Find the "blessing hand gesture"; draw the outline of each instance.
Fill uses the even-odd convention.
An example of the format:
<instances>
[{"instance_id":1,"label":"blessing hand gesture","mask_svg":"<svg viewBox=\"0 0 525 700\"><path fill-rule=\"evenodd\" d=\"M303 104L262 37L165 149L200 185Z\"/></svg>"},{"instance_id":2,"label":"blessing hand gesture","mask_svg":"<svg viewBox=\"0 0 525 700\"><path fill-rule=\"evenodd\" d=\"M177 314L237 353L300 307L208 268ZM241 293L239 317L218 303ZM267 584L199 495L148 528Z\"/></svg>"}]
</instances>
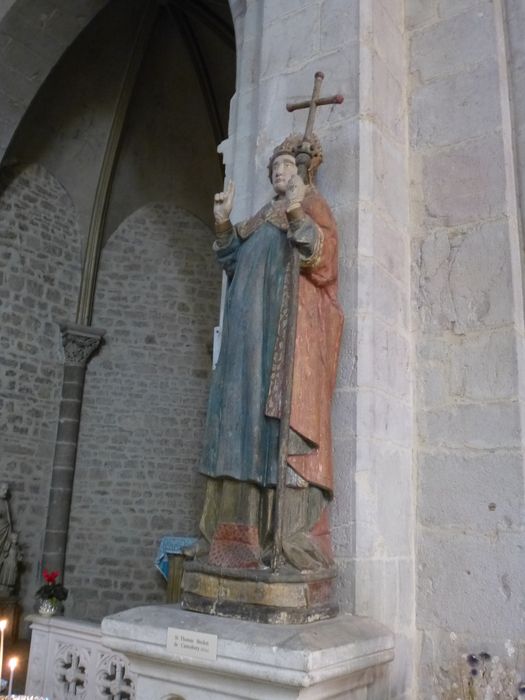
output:
<instances>
[{"instance_id":1,"label":"blessing hand gesture","mask_svg":"<svg viewBox=\"0 0 525 700\"><path fill-rule=\"evenodd\" d=\"M235 189L233 181L230 179L224 191L215 194L213 211L216 223L220 224L228 221L233 207L233 201Z\"/></svg>"}]
</instances>

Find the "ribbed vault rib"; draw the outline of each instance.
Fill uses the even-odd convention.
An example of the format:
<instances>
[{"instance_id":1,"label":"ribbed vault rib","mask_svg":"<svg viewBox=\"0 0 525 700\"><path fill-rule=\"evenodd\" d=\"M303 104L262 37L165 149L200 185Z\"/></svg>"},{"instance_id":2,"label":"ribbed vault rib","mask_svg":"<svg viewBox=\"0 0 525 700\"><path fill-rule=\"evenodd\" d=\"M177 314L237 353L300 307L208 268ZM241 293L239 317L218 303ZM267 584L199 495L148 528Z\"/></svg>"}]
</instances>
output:
<instances>
[{"instance_id":1,"label":"ribbed vault rib","mask_svg":"<svg viewBox=\"0 0 525 700\"><path fill-rule=\"evenodd\" d=\"M102 245L104 227L113 176L118 156L118 153L129 103L157 14L157 4L150 0L145 4L145 9L138 27L135 40L117 98L112 122L109 130L93 204L83 267L76 322L87 326L91 325L98 268Z\"/></svg>"},{"instance_id":2,"label":"ribbed vault rib","mask_svg":"<svg viewBox=\"0 0 525 700\"><path fill-rule=\"evenodd\" d=\"M214 34L222 40L230 50L235 51L235 38L233 28L219 16L212 11L199 0L194 0L190 3L184 2L180 0L174 0L173 5L178 10L192 15L200 20L202 24L206 26L214 32Z\"/></svg>"},{"instance_id":3,"label":"ribbed vault rib","mask_svg":"<svg viewBox=\"0 0 525 700\"><path fill-rule=\"evenodd\" d=\"M178 26L189 53L205 102L210 122L217 145L226 138L226 131L222 122L211 78L201 49L192 27L188 19L185 14L171 5L169 7L170 13Z\"/></svg>"}]
</instances>

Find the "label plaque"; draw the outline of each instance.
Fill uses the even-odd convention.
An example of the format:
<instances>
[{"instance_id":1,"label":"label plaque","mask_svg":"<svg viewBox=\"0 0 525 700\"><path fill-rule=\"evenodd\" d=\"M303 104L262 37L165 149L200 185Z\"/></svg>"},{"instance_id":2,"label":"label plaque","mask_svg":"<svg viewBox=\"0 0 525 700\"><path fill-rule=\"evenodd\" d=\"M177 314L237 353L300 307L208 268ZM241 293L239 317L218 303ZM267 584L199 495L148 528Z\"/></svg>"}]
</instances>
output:
<instances>
[{"instance_id":1,"label":"label plaque","mask_svg":"<svg viewBox=\"0 0 525 700\"><path fill-rule=\"evenodd\" d=\"M215 661L217 657L217 635L213 635L185 629L175 628L168 628L167 633L167 647L168 651L190 657Z\"/></svg>"}]
</instances>

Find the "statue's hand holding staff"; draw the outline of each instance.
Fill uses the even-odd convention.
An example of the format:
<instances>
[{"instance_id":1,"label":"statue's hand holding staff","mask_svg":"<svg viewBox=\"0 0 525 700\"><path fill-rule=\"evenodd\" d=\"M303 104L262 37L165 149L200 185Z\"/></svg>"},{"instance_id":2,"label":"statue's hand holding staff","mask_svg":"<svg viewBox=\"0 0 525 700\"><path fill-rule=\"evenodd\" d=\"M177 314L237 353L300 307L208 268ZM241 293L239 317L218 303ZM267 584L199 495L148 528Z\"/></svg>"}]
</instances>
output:
<instances>
[{"instance_id":1,"label":"statue's hand holding staff","mask_svg":"<svg viewBox=\"0 0 525 700\"><path fill-rule=\"evenodd\" d=\"M291 176L288 182L285 194L286 206L287 211L289 211L300 206L305 196L306 187L300 175L296 174Z\"/></svg>"},{"instance_id":2,"label":"statue's hand holding staff","mask_svg":"<svg viewBox=\"0 0 525 700\"><path fill-rule=\"evenodd\" d=\"M215 194L213 211L216 223L221 224L229 221L230 216L233 206L233 200L235 191L234 182L230 179L224 191Z\"/></svg>"}]
</instances>

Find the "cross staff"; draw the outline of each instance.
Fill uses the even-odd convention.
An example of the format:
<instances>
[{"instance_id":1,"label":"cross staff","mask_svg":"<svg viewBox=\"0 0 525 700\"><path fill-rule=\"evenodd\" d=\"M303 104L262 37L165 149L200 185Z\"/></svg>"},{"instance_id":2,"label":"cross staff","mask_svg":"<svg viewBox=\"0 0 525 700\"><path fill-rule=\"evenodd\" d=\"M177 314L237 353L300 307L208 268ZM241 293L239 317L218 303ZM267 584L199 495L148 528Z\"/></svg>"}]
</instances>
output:
<instances>
[{"instance_id":1,"label":"cross staff","mask_svg":"<svg viewBox=\"0 0 525 700\"><path fill-rule=\"evenodd\" d=\"M301 148L296 158L299 173L305 182L309 163L311 158L310 143L312 136L317 107L332 104L340 104L344 101L344 97L340 93L330 97L320 98L321 85L324 78L323 72L316 71L314 78L314 85L311 99L295 103L287 103L286 107L287 111L291 112L302 109L308 109L308 116L302 144Z\"/></svg>"},{"instance_id":2,"label":"cross staff","mask_svg":"<svg viewBox=\"0 0 525 700\"><path fill-rule=\"evenodd\" d=\"M283 521L285 502L288 449L292 396L292 388L297 319L299 276L300 263L298 249L290 244L288 315L286 335L284 367L284 380L279 439L279 456L275 500L274 523L274 541L272 557L272 570L276 570L285 564L283 553ZM302 144L296 157L298 171L304 182L308 181L307 173L311 158L311 141L317 106L332 104L341 104L345 98L339 94L325 98L320 98L320 88L325 75L319 71L314 75L314 87L310 101L305 101L294 104L289 102L286 107L289 112L299 109L309 108L308 117Z\"/></svg>"}]
</instances>

